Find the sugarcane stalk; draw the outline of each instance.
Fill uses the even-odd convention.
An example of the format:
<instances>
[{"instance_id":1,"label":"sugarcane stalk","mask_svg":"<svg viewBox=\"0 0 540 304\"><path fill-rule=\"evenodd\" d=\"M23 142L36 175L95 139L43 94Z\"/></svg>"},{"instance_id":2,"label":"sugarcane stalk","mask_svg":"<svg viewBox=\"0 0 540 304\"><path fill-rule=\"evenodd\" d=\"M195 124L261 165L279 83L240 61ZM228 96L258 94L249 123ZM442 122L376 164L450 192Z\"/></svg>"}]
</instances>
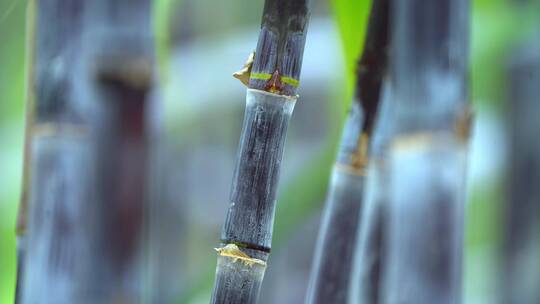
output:
<instances>
[{"instance_id":1,"label":"sugarcane stalk","mask_svg":"<svg viewBox=\"0 0 540 304\"><path fill-rule=\"evenodd\" d=\"M467 0L443 0L429 1L393 1L393 25L392 30L391 77L394 93L393 116L391 120L393 134L388 152L388 215L384 282L380 292L382 303L461 303L461 298L466 162L468 133L471 117L468 92L467 60L468 56L468 18L469 4Z\"/></svg>"},{"instance_id":2,"label":"sugarcane stalk","mask_svg":"<svg viewBox=\"0 0 540 304\"><path fill-rule=\"evenodd\" d=\"M26 252L19 262L24 264L24 269L19 269L18 301L25 303L34 303L46 300L57 303L68 303L76 301L76 291L81 286L77 279L80 268L73 260L79 254L73 250L84 240L83 229L78 223L84 213L84 189L86 174L77 174L82 164L87 163L85 148L88 142L81 119L73 111L74 101L72 93L73 86L71 70L67 68L75 62L75 51L79 42L78 37L81 31L81 22L82 2L66 0L29 2L30 13L35 12L35 37L30 36L29 51L28 99L24 182L22 207L20 211L18 230L20 234L26 232L25 241ZM28 205L24 207L26 200Z\"/></svg>"},{"instance_id":3,"label":"sugarcane stalk","mask_svg":"<svg viewBox=\"0 0 540 304\"><path fill-rule=\"evenodd\" d=\"M513 53L508 70L509 89L508 102L509 149L508 168L509 176L503 216L502 272L500 278L500 303L536 303L540 301L540 291L536 284L540 279L540 266L539 262L540 250L540 192L537 186L540 181L540 146L536 138L539 125L540 105L537 100L540 93L540 45L538 39L531 39Z\"/></svg>"},{"instance_id":4,"label":"sugarcane stalk","mask_svg":"<svg viewBox=\"0 0 540 304\"><path fill-rule=\"evenodd\" d=\"M379 303L379 294L382 273L384 272L385 240L386 219L388 200L386 188L388 183L386 147L391 136L388 121L391 112L392 100L390 81L386 78L383 82L383 93L381 97L381 104L370 149L370 160L366 173L364 201L357 229L356 242L349 286L348 303Z\"/></svg>"},{"instance_id":5,"label":"sugarcane stalk","mask_svg":"<svg viewBox=\"0 0 540 304\"><path fill-rule=\"evenodd\" d=\"M133 303L141 299L143 290L143 250L145 197L148 172L148 149L147 120L148 96L153 84L154 66L154 49L151 31L151 0L96 0L87 3L84 18L83 48L80 70L82 77L80 92L84 93L80 108L87 109L92 118L90 126L94 139L96 200L89 227L89 237L93 247L90 251L91 270L86 278L88 289L93 290L95 302L112 302Z\"/></svg>"},{"instance_id":6,"label":"sugarcane stalk","mask_svg":"<svg viewBox=\"0 0 540 304\"><path fill-rule=\"evenodd\" d=\"M384 184L385 171L384 170L383 161L374 158L368 169L369 175L365 181L364 205L360 216L356 234L357 240L354 249L353 263L349 282L347 303L378 303L378 296L380 285L380 280L383 264L382 258L384 255L384 242L385 204L384 189L381 189Z\"/></svg>"},{"instance_id":7,"label":"sugarcane stalk","mask_svg":"<svg viewBox=\"0 0 540 304\"><path fill-rule=\"evenodd\" d=\"M364 51L359 59L356 74L356 96L344 128L344 132L329 188L329 193L324 211L312 268L306 303L347 303L348 291L359 219L361 213L366 172L369 156L369 144L378 110L382 80L386 69L388 33L388 16L389 12L387 0L373 1L370 15Z\"/></svg>"},{"instance_id":8,"label":"sugarcane stalk","mask_svg":"<svg viewBox=\"0 0 540 304\"><path fill-rule=\"evenodd\" d=\"M187 235L186 231L188 222L185 216L188 216L185 204L181 203L182 196L177 195L189 190L190 185L178 184L178 166L171 166L171 163L184 164L190 163L183 156L183 151L173 148L174 144L171 137L166 134L162 118L162 107L157 96L158 99L147 112L151 112L149 120L150 127L148 131L148 161L149 165L148 192L148 204L146 204L144 220L145 233L144 240L144 280L143 303L174 303L179 301L188 284L188 276L182 272L191 263L186 258L187 252L186 243ZM188 144L184 144L187 149L192 147Z\"/></svg>"},{"instance_id":9,"label":"sugarcane stalk","mask_svg":"<svg viewBox=\"0 0 540 304\"><path fill-rule=\"evenodd\" d=\"M264 7L260 35L252 63L235 76L239 78L250 76L243 82L248 84L245 113L235 171L231 188L230 203L221 237L222 248L218 248L218 261L211 303L256 303L270 251L275 209L277 187L286 133L296 100L309 13L307 0L267 0Z\"/></svg>"},{"instance_id":10,"label":"sugarcane stalk","mask_svg":"<svg viewBox=\"0 0 540 304\"><path fill-rule=\"evenodd\" d=\"M150 1L105 1L52 0L37 2L36 78L35 85L37 94L35 122L32 126L32 144L29 231L27 258L27 270L24 277L23 303L37 303L45 300L52 303L72 303L84 301L89 303L134 302L141 298L140 240L145 182L145 102L152 78L153 55L150 31Z\"/></svg>"}]
</instances>

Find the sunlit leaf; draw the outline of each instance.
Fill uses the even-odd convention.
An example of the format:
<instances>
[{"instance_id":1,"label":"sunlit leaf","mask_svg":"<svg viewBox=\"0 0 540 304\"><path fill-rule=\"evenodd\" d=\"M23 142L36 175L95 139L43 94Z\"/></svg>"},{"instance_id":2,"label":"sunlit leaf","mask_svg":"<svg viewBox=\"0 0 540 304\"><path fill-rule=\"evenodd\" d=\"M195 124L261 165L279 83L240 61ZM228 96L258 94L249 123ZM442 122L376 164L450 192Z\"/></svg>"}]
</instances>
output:
<instances>
[{"instance_id":1,"label":"sunlit leaf","mask_svg":"<svg viewBox=\"0 0 540 304\"><path fill-rule=\"evenodd\" d=\"M342 40L342 44L344 53L345 65L347 76L347 96L351 96L354 78L355 63L361 51L363 45L371 3L371 0L331 0L332 7L335 18Z\"/></svg>"}]
</instances>

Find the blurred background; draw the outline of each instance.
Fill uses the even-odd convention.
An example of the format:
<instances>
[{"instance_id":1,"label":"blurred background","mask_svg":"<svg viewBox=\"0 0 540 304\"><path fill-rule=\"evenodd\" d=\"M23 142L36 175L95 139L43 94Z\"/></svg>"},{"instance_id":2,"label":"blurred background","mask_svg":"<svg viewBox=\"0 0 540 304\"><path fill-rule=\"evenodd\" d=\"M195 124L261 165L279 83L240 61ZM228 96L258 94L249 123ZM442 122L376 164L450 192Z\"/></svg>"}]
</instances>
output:
<instances>
[{"instance_id":1,"label":"blurred background","mask_svg":"<svg viewBox=\"0 0 540 304\"><path fill-rule=\"evenodd\" d=\"M152 269L167 269L170 276L153 278L168 288L179 303L208 303L213 283L216 256L213 248L217 246L228 203L229 191L244 109L245 87L231 76L243 63L256 46L263 0L156 0L154 12L161 87L154 94L162 104L163 123L166 142L161 152L166 154L167 163L162 165L168 177L163 185L162 213L156 214L163 227L158 235L160 244ZM286 143L276 216L273 249L261 296L261 303L301 303L304 298L321 211L343 121L350 104L354 59L361 48L369 7L368 0L312 0L312 17L309 27L300 86L300 97L293 116ZM508 128L509 89L511 64L519 60L534 39L540 38L540 11L537 4L526 1L496 0L473 0L471 19L471 73L472 95L476 115L469 164L464 293L466 303L492 303L497 292L500 255L504 235L502 222L507 185L509 135ZM26 0L0 0L0 303L13 303L16 266L15 223L20 194L23 149L25 78L25 22Z\"/></svg>"}]
</instances>

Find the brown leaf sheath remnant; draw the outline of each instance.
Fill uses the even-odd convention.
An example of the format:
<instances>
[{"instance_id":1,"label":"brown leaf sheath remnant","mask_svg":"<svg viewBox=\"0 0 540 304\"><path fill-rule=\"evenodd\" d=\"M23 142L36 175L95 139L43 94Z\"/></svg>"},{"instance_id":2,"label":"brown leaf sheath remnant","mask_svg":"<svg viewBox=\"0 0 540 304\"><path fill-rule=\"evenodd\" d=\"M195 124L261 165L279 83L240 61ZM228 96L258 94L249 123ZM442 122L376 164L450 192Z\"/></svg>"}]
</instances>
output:
<instances>
[{"instance_id":1,"label":"brown leaf sheath remnant","mask_svg":"<svg viewBox=\"0 0 540 304\"><path fill-rule=\"evenodd\" d=\"M233 72L233 77L237 78L238 79L246 86L248 86L252 68L255 56L255 52L251 52L249 56L242 69L234 73Z\"/></svg>"},{"instance_id":2,"label":"brown leaf sheath remnant","mask_svg":"<svg viewBox=\"0 0 540 304\"><path fill-rule=\"evenodd\" d=\"M260 259L252 258L248 255L242 251L241 251L237 245L233 244L227 244L226 246L219 248L213 248L217 251L220 256L224 256L232 258L234 263L238 260L240 260L248 265L259 264L266 267L266 263Z\"/></svg>"}]
</instances>

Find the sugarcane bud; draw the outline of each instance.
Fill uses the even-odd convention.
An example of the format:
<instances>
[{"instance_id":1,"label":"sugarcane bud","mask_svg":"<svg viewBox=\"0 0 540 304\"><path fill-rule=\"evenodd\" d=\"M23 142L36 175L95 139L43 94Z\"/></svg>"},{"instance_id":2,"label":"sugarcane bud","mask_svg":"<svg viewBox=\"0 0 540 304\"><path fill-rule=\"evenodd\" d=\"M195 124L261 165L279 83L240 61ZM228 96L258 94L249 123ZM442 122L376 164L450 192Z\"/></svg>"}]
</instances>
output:
<instances>
[{"instance_id":1,"label":"sugarcane bud","mask_svg":"<svg viewBox=\"0 0 540 304\"><path fill-rule=\"evenodd\" d=\"M279 70L276 69L272 75L265 88L265 90L271 93L278 94L280 94L283 90L283 84L281 80L282 76L280 75Z\"/></svg>"},{"instance_id":2,"label":"sugarcane bud","mask_svg":"<svg viewBox=\"0 0 540 304\"><path fill-rule=\"evenodd\" d=\"M457 119L455 125L455 133L457 138L466 143L469 139L472 125L474 118L474 113L471 106L467 106L460 114Z\"/></svg>"}]
</instances>

